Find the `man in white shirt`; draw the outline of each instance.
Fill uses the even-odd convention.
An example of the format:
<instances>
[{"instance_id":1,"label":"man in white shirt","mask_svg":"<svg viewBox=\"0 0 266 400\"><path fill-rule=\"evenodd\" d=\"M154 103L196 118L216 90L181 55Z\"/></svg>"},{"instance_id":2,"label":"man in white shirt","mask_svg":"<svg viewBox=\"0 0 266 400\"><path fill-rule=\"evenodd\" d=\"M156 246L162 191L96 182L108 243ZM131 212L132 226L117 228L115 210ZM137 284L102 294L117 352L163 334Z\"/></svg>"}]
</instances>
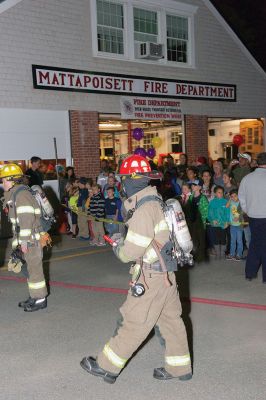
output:
<instances>
[{"instance_id":1,"label":"man in white shirt","mask_svg":"<svg viewBox=\"0 0 266 400\"><path fill-rule=\"evenodd\" d=\"M260 265L262 265L262 271L263 283L266 283L266 202L266 151L258 155L257 160L258 168L253 172L244 177L241 182L238 195L242 209L249 216L249 223L251 234L251 239L246 264L245 275L246 273L246 279L251 281L254 278L256 278Z\"/></svg>"}]
</instances>

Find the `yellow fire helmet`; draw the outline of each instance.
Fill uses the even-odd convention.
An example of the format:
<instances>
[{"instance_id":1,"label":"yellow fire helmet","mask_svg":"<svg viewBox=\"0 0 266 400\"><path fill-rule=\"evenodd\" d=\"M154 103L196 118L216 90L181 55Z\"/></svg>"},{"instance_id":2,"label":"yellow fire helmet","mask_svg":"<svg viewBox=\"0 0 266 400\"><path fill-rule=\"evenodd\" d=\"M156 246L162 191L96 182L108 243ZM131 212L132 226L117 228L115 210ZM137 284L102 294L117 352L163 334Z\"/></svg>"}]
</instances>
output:
<instances>
[{"instance_id":1,"label":"yellow fire helmet","mask_svg":"<svg viewBox=\"0 0 266 400\"><path fill-rule=\"evenodd\" d=\"M20 167L16 164L12 163L8 164L6 164L1 167L0 172L0 179L5 178L12 180L12 178L18 178L23 176L23 172Z\"/></svg>"}]
</instances>

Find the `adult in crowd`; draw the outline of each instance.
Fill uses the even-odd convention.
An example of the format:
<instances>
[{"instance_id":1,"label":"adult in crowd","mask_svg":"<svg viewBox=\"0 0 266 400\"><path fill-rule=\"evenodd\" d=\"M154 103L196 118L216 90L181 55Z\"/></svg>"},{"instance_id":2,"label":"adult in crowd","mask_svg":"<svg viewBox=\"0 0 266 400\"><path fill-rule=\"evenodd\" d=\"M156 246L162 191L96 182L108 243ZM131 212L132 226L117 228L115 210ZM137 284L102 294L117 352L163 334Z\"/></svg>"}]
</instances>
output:
<instances>
[{"instance_id":1,"label":"adult in crowd","mask_svg":"<svg viewBox=\"0 0 266 400\"><path fill-rule=\"evenodd\" d=\"M184 181L186 178L186 173L188 166L188 158L187 154L183 153L181 153L179 159L179 164L177 166L177 171L180 178Z\"/></svg>"},{"instance_id":2,"label":"adult in crowd","mask_svg":"<svg viewBox=\"0 0 266 400\"><path fill-rule=\"evenodd\" d=\"M253 172L243 178L240 184L238 197L243 211L248 215L251 234L251 239L246 264L245 275L246 273L246 279L251 280L256 277L260 266L262 263L262 271L263 283L266 283L266 217L266 151L258 155L257 160L258 168Z\"/></svg>"},{"instance_id":3,"label":"adult in crowd","mask_svg":"<svg viewBox=\"0 0 266 400\"><path fill-rule=\"evenodd\" d=\"M33 156L30 161L31 163L31 167L28 169L27 169L25 174L27 179L27 182L28 186L38 185L41 186L43 185L43 177L40 171L39 170L41 166L41 158L36 156Z\"/></svg>"},{"instance_id":4,"label":"adult in crowd","mask_svg":"<svg viewBox=\"0 0 266 400\"><path fill-rule=\"evenodd\" d=\"M222 162L217 160L218 161L214 161L213 166L214 175L213 178L213 182L216 186L220 186L224 187L223 176L223 166Z\"/></svg>"},{"instance_id":5,"label":"adult in crowd","mask_svg":"<svg viewBox=\"0 0 266 400\"><path fill-rule=\"evenodd\" d=\"M233 159L230 163L228 168L230 173L232 170L232 174L236 184L238 188L243 178L251 172L250 164L251 162L251 156L247 153L238 153L238 161Z\"/></svg>"},{"instance_id":6,"label":"adult in crowd","mask_svg":"<svg viewBox=\"0 0 266 400\"><path fill-rule=\"evenodd\" d=\"M196 162L196 166L198 170L200 176L202 176L203 172L203 171L207 171L211 169L210 168L207 162L207 161L206 157L202 156L201 156L197 158Z\"/></svg>"}]
</instances>

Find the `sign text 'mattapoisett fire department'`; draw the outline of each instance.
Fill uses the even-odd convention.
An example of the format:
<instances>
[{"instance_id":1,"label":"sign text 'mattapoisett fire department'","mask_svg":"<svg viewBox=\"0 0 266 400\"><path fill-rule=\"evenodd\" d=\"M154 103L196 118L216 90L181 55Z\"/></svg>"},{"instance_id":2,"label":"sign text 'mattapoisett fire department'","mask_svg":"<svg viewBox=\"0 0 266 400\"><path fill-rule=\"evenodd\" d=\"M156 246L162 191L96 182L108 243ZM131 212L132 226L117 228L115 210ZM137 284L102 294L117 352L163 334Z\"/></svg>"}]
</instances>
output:
<instances>
[{"instance_id":1,"label":"sign text 'mattapoisett fire department'","mask_svg":"<svg viewBox=\"0 0 266 400\"><path fill-rule=\"evenodd\" d=\"M68 91L75 91L89 93L103 93L108 94L123 95L163 97L228 101L236 101L236 86L229 84L198 82L174 80L166 80L159 78L150 78L138 76L123 75L100 72L90 72L61 68L32 65L34 89L44 89Z\"/></svg>"}]
</instances>

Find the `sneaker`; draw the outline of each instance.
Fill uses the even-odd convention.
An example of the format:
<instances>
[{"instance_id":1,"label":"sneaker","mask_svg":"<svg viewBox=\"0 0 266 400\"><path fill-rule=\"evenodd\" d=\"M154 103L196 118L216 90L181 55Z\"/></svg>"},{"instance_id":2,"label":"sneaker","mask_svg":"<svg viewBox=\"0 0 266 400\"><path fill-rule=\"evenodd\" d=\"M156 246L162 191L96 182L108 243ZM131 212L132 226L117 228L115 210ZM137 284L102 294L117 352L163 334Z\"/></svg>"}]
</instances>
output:
<instances>
[{"instance_id":1,"label":"sneaker","mask_svg":"<svg viewBox=\"0 0 266 400\"><path fill-rule=\"evenodd\" d=\"M101 377L106 382L111 384L115 383L116 379L118 375L109 372L105 370L100 367L95 359L91 357L84 357L80 363L81 367L89 373L95 376Z\"/></svg>"},{"instance_id":2,"label":"sneaker","mask_svg":"<svg viewBox=\"0 0 266 400\"><path fill-rule=\"evenodd\" d=\"M24 310L26 312L32 312L37 311L43 309L47 307L47 300L44 296L44 298L38 299L32 299L25 305Z\"/></svg>"},{"instance_id":3,"label":"sneaker","mask_svg":"<svg viewBox=\"0 0 266 400\"><path fill-rule=\"evenodd\" d=\"M228 254L230 255L228 255L225 257L227 261L228 260L235 260L235 256Z\"/></svg>"},{"instance_id":4,"label":"sneaker","mask_svg":"<svg viewBox=\"0 0 266 400\"><path fill-rule=\"evenodd\" d=\"M96 243L96 245L100 247L102 246L106 246L106 243L102 242Z\"/></svg>"},{"instance_id":5,"label":"sneaker","mask_svg":"<svg viewBox=\"0 0 266 400\"><path fill-rule=\"evenodd\" d=\"M244 258L240 257L241 256L236 256L234 259L234 261L244 261Z\"/></svg>"},{"instance_id":6,"label":"sneaker","mask_svg":"<svg viewBox=\"0 0 266 400\"><path fill-rule=\"evenodd\" d=\"M173 379L175 378L181 380L179 381L184 381L192 379L192 373L190 373L177 377L173 376L164 369L166 368L155 368L153 373L153 377L156 379L161 380L166 380Z\"/></svg>"},{"instance_id":7,"label":"sneaker","mask_svg":"<svg viewBox=\"0 0 266 400\"><path fill-rule=\"evenodd\" d=\"M89 235L88 237L86 237L80 236L79 239L81 241L89 241L90 239Z\"/></svg>"},{"instance_id":8,"label":"sneaker","mask_svg":"<svg viewBox=\"0 0 266 400\"><path fill-rule=\"evenodd\" d=\"M97 244L98 243L93 240L89 242L89 245L92 246L96 246Z\"/></svg>"}]
</instances>

